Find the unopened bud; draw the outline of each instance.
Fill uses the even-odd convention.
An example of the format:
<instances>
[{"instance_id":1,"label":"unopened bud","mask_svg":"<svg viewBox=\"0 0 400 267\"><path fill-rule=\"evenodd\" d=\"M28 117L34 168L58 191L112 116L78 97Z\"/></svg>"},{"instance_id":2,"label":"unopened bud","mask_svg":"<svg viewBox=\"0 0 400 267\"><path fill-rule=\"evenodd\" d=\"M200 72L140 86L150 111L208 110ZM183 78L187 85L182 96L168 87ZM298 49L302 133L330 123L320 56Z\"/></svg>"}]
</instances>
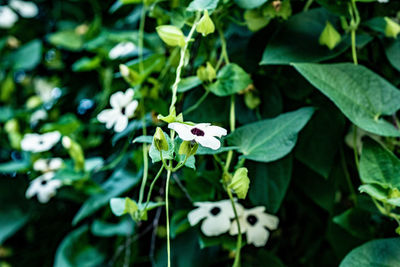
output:
<instances>
[{"instance_id":1,"label":"unopened bud","mask_svg":"<svg viewBox=\"0 0 400 267\"><path fill-rule=\"evenodd\" d=\"M215 27L213 22L209 16L208 12L209 11L205 10L204 11L203 17L200 20L196 28L196 31L200 33L204 36L205 36L214 32L215 31Z\"/></svg>"},{"instance_id":2,"label":"unopened bud","mask_svg":"<svg viewBox=\"0 0 400 267\"><path fill-rule=\"evenodd\" d=\"M167 45L172 46L178 46L183 47L185 44L185 38L182 31L176 26L168 25L157 26L156 30L159 36Z\"/></svg>"},{"instance_id":3,"label":"unopened bud","mask_svg":"<svg viewBox=\"0 0 400 267\"><path fill-rule=\"evenodd\" d=\"M326 45L330 50L334 49L339 42L340 44L341 38L341 36L331 24L330 22L327 22L325 27L321 34L319 39L319 43L322 45Z\"/></svg>"},{"instance_id":4,"label":"unopened bud","mask_svg":"<svg viewBox=\"0 0 400 267\"><path fill-rule=\"evenodd\" d=\"M158 151L168 151L169 147L164 133L160 127L158 127L157 126L156 131L153 137L154 145Z\"/></svg>"}]
</instances>

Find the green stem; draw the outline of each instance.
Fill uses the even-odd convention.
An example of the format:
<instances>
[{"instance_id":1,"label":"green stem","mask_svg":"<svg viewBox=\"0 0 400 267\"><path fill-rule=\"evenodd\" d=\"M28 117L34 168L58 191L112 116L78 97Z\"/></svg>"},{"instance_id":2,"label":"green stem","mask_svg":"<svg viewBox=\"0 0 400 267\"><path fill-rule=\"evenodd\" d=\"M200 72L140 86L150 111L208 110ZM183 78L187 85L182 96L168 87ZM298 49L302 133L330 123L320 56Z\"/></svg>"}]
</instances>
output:
<instances>
[{"instance_id":1,"label":"green stem","mask_svg":"<svg viewBox=\"0 0 400 267\"><path fill-rule=\"evenodd\" d=\"M186 52L188 48L189 43L195 30L200 18L200 12L198 12L197 11L195 20L189 33L185 40L185 44L182 48L180 52L180 59L179 64L177 68L175 81L172 87L172 98L170 108L170 113L174 110L177 99L177 93L178 85L181 79L181 75L182 69L184 65Z\"/></svg>"},{"instance_id":2,"label":"green stem","mask_svg":"<svg viewBox=\"0 0 400 267\"><path fill-rule=\"evenodd\" d=\"M148 205L150 201L151 196L153 189L153 188L158 179L161 175L163 170L164 170L164 166L162 165L156 176L153 180L150 186L145 206L143 210L146 210Z\"/></svg>"},{"instance_id":3,"label":"green stem","mask_svg":"<svg viewBox=\"0 0 400 267\"><path fill-rule=\"evenodd\" d=\"M309 9L309 8L313 2L313 0L308 0L305 5L303 11L308 11Z\"/></svg>"},{"instance_id":4,"label":"green stem","mask_svg":"<svg viewBox=\"0 0 400 267\"><path fill-rule=\"evenodd\" d=\"M230 115L230 130L232 133L235 129L235 95L233 95L231 96ZM233 155L233 151L231 149L229 152L228 150L227 158L224 170L226 172L230 171L229 170L229 166L230 166Z\"/></svg>"},{"instance_id":5,"label":"green stem","mask_svg":"<svg viewBox=\"0 0 400 267\"><path fill-rule=\"evenodd\" d=\"M169 215L169 200L168 196L169 192L169 184L172 171L170 170L169 169L167 173L166 190L165 202L166 210L166 218L167 244L167 252L168 262L167 266L170 267L171 265L171 260L170 241L170 234ZM172 168L172 160L170 162L170 166L168 167Z\"/></svg>"},{"instance_id":6,"label":"green stem","mask_svg":"<svg viewBox=\"0 0 400 267\"><path fill-rule=\"evenodd\" d=\"M146 6L143 1L143 5L142 7L140 20L138 40L138 48L139 66L139 72L142 74L144 71L143 58L143 53L144 31L146 15Z\"/></svg>"},{"instance_id":7,"label":"green stem","mask_svg":"<svg viewBox=\"0 0 400 267\"><path fill-rule=\"evenodd\" d=\"M235 202L232 195L231 190L228 188L226 188L227 192L229 196L234 213L238 229L238 234L236 250L235 259L233 265L233 267L239 267L240 265L240 255L242 244L242 235L239 221L239 217L236 209Z\"/></svg>"},{"instance_id":8,"label":"green stem","mask_svg":"<svg viewBox=\"0 0 400 267\"><path fill-rule=\"evenodd\" d=\"M148 148L147 144L143 143L142 150L143 150L144 170L141 187L140 190L139 195L139 199L138 203L141 204L143 199L144 192L145 186L147 182L148 174L148 159L147 152ZM144 135L146 135L145 133Z\"/></svg>"},{"instance_id":9,"label":"green stem","mask_svg":"<svg viewBox=\"0 0 400 267\"><path fill-rule=\"evenodd\" d=\"M356 48L356 30L354 29L352 29L351 32L352 51L352 55L354 64L357 65L358 65L357 53Z\"/></svg>"},{"instance_id":10,"label":"green stem","mask_svg":"<svg viewBox=\"0 0 400 267\"><path fill-rule=\"evenodd\" d=\"M198 98L198 101L193 105L187 109L183 112L184 114L185 115L190 113L199 107L199 106L207 97L210 91L207 90L199 100Z\"/></svg>"},{"instance_id":11,"label":"green stem","mask_svg":"<svg viewBox=\"0 0 400 267\"><path fill-rule=\"evenodd\" d=\"M359 157L358 153L357 138L357 126L353 125L354 129L353 134L353 148L355 160L356 165L358 172L359 170Z\"/></svg>"},{"instance_id":12,"label":"green stem","mask_svg":"<svg viewBox=\"0 0 400 267\"><path fill-rule=\"evenodd\" d=\"M216 23L218 33L220 38L221 44L221 55L216 66L216 70L217 72L221 65L223 60L224 60L226 64L228 64L230 63L229 58L227 51L227 45L224 33L218 23Z\"/></svg>"},{"instance_id":13,"label":"green stem","mask_svg":"<svg viewBox=\"0 0 400 267\"><path fill-rule=\"evenodd\" d=\"M357 205L357 195L355 190L351 181L351 178L349 173L347 167L345 159L345 156L342 148L340 148L340 154L342 167L344 172L347 183L352 197L355 204Z\"/></svg>"}]
</instances>

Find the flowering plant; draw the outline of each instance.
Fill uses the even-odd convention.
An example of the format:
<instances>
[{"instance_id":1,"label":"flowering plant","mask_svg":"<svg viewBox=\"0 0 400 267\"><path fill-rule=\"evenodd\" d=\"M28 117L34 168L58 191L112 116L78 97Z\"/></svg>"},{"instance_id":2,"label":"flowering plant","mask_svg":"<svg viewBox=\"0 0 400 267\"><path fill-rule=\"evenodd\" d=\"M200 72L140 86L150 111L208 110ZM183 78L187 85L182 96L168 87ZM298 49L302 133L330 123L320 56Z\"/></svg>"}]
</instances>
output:
<instances>
[{"instance_id":1,"label":"flowering plant","mask_svg":"<svg viewBox=\"0 0 400 267\"><path fill-rule=\"evenodd\" d=\"M197 266L399 266L400 237L400 124L399 119L400 97L398 73L400 69L400 2L384 0L185 0L47 1L10 0L0 4L0 141L0 266Z\"/></svg>"}]
</instances>

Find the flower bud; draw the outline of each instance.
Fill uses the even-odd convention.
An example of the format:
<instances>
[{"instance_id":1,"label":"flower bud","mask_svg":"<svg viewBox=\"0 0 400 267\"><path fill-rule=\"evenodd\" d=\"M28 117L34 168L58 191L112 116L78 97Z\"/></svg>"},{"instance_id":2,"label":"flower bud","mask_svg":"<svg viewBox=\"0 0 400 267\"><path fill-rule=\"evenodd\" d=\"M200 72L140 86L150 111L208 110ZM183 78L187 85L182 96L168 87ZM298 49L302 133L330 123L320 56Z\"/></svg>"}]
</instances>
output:
<instances>
[{"instance_id":1,"label":"flower bud","mask_svg":"<svg viewBox=\"0 0 400 267\"><path fill-rule=\"evenodd\" d=\"M199 67L196 73L198 78L202 81L205 82L212 82L216 77L216 72L212 65L208 62L207 61L206 67L202 66Z\"/></svg>"},{"instance_id":2,"label":"flower bud","mask_svg":"<svg viewBox=\"0 0 400 267\"><path fill-rule=\"evenodd\" d=\"M321 34L319 39L319 43L322 45L326 45L330 50L334 49L339 42L340 44L341 38L341 36L331 24L332 23L328 22L327 23L324 29Z\"/></svg>"},{"instance_id":3,"label":"flower bud","mask_svg":"<svg viewBox=\"0 0 400 267\"><path fill-rule=\"evenodd\" d=\"M139 73L131 69L127 66L124 64L120 64L119 67L120 72L125 81L131 85L134 86L140 83L141 80L140 77Z\"/></svg>"},{"instance_id":4,"label":"flower bud","mask_svg":"<svg viewBox=\"0 0 400 267\"><path fill-rule=\"evenodd\" d=\"M83 151L80 145L69 137L65 135L62 139L62 144L64 148L68 151L68 153L73 160L75 164L75 168L78 172L79 171L84 169L85 160Z\"/></svg>"},{"instance_id":5,"label":"flower bud","mask_svg":"<svg viewBox=\"0 0 400 267\"><path fill-rule=\"evenodd\" d=\"M228 188L233 189L234 193L235 192L239 199L243 199L246 197L249 187L250 180L249 180L248 176L248 172L247 168L243 167L236 170L230 183L228 187Z\"/></svg>"},{"instance_id":6,"label":"flower bud","mask_svg":"<svg viewBox=\"0 0 400 267\"><path fill-rule=\"evenodd\" d=\"M203 17L200 20L196 28L196 31L200 33L204 36L214 32L215 31L215 27L213 22L209 16L208 12L209 11L205 10L204 11Z\"/></svg>"},{"instance_id":7,"label":"flower bud","mask_svg":"<svg viewBox=\"0 0 400 267\"><path fill-rule=\"evenodd\" d=\"M183 141L179 148L178 154L182 155L186 155L187 158L193 155L197 152L198 146L199 146L198 143L190 141Z\"/></svg>"},{"instance_id":8,"label":"flower bud","mask_svg":"<svg viewBox=\"0 0 400 267\"><path fill-rule=\"evenodd\" d=\"M177 122L183 122L183 117L182 113L178 114L178 116L176 116L176 112L174 108L167 117L160 114L157 117L157 119L161 120L168 123Z\"/></svg>"},{"instance_id":9,"label":"flower bud","mask_svg":"<svg viewBox=\"0 0 400 267\"><path fill-rule=\"evenodd\" d=\"M160 127L157 127L156 130L155 135L154 133L153 139L154 145L158 151L168 151L169 147L164 133Z\"/></svg>"},{"instance_id":10,"label":"flower bud","mask_svg":"<svg viewBox=\"0 0 400 267\"><path fill-rule=\"evenodd\" d=\"M176 26L168 25L157 26L156 30L159 36L167 45L172 46L178 46L183 47L185 44L185 38L182 31L178 28Z\"/></svg>"},{"instance_id":11,"label":"flower bud","mask_svg":"<svg viewBox=\"0 0 400 267\"><path fill-rule=\"evenodd\" d=\"M400 32L400 25L393 20L387 17L385 17L386 24L385 33L386 37L398 38L397 37L397 36Z\"/></svg>"}]
</instances>

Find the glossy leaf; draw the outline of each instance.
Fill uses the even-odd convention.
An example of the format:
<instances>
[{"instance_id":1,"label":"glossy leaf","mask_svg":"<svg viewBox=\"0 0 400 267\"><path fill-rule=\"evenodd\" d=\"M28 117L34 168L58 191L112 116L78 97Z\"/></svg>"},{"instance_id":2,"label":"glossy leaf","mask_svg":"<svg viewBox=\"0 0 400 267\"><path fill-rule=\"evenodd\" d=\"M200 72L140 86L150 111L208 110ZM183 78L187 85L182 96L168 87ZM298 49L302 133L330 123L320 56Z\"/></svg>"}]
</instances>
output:
<instances>
[{"instance_id":1,"label":"glossy leaf","mask_svg":"<svg viewBox=\"0 0 400 267\"><path fill-rule=\"evenodd\" d=\"M365 67L348 63L326 64L298 63L293 65L308 81L333 101L344 114L355 124L359 127L365 130L379 135L388 136L400 136L400 131L380 116L391 115L400 109L400 91L386 80Z\"/></svg>"}]
</instances>

